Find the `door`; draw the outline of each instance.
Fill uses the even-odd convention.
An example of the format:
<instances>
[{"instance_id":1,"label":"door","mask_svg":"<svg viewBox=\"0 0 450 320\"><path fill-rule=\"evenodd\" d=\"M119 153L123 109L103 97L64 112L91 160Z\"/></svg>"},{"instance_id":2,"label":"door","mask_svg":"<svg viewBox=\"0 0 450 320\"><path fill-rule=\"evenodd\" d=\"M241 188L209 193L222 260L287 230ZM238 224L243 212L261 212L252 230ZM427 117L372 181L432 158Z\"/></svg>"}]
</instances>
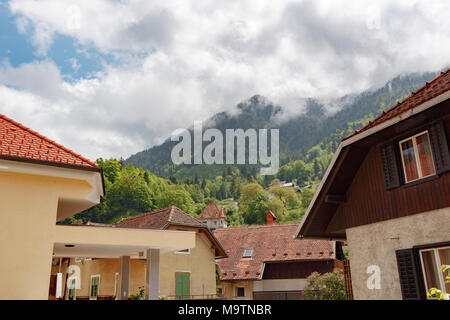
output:
<instances>
[{"instance_id":1,"label":"door","mask_svg":"<svg viewBox=\"0 0 450 320\"><path fill-rule=\"evenodd\" d=\"M190 293L190 273L180 272L176 272L175 275L176 287L175 289L176 299L189 299Z\"/></svg>"}]
</instances>

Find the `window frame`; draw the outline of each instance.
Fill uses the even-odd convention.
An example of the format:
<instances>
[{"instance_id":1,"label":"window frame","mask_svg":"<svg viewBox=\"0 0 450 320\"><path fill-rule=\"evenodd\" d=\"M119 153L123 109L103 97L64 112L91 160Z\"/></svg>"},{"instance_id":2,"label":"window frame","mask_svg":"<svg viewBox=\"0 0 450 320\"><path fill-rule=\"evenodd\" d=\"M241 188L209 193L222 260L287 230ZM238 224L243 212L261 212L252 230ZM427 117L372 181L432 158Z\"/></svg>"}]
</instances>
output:
<instances>
[{"instance_id":1,"label":"window frame","mask_svg":"<svg viewBox=\"0 0 450 320\"><path fill-rule=\"evenodd\" d=\"M236 292L235 290L236 297L240 298L244 298L246 297L245 292L245 287L239 286L240 287L236 287ZM242 296L238 295L239 291L239 289L242 289L243 290L243 294Z\"/></svg>"},{"instance_id":2,"label":"window frame","mask_svg":"<svg viewBox=\"0 0 450 320\"><path fill-rule=\"evenodd\" d=\"M76 300L76 295L77 297L76 290L76 282L78 280L74 277L69 280L69 284L67 300ZM73 295L70 293L73 292Z\"/></svg>"},{"instance_id":3,"label":"window frame","mask_svg":"<svg viewBox=\"0 0 450 320\"><path fill-rule=\"evenodd\" d=\"M119 272L116 272L115 275L114 292L115 299L117 300L117 296L119 291L119 285L120 277Z\"/></svg>"},{"instance_id":4,"label":"window frame","mask_svg":"<svg viewBox=\"0 0 450 320\"><path fill-rule=\"evenodd\" d=\"M180 254L187 255L191 253L190 250L190 248L186 249L180 250L179 251L175 251L175 254Z\"/></svg>"},{"instance_id":5,"label":"window frame","mask_svg":"<svg viewBox=\"0 0 450 320\"><path fill-rule=\"evenodd\" d=\"M254 248L245 248L243 253L242 258L252 258L254 252ZM250 254L248 255L245 254L247 250L251 250Z\"/></svg>"},{"instance_id":6,"label":"window frame","mask_svg":"<svg viewBox=\"0 0 450 320\"><path fill-rule=\"evenodd\" d=\"M426 292L427 292L432 288L428 288L427 278L425 272L424 262L423 259L422 252L428 252L432 251L434 254L434 260L438 269L436 270L438 274L439 278L439 282L440 286L439 290L445 291L446 289L444 274L444 273L439 270L442 265L442 263L439 254L439 250L446 249L450 249L450 245L444 245L444 246L428 248L420 249L419 252L419 256L421 264L422 274L424 280L424 284ZM427 299L436 299L432 297L431 297Z\"/></svg>"},{"instance_id":7,"label":"window frame","mask_svg":"<svg viewBox=\"0 0 450 320\"><path fill-rule=\"evenodd\" d=\"M89 300L97 300L99 295L100 281L101 276L100 274L90 275L89 295ZM93 278L98 278L97 289L96 296L93 296L92 293L92 282Z\"/></svg>"},{"instance_id":8,"label":"window frame","mask_svg":"<svg viewBox=\"0 0 450 320\"><path fill-rule=\"evenodd\" d=\"M412 183L424 179L435 176L437 175L435 161L429 133L429 130L424 130L422 131L399 141L398 144L400 157L402 166L402 170L405 184ZM417 137L422 135L426 134L428 141L432 158L433 170L434 172L428 175L424 176L422 170L419 153L417 146ZM415 160L418 174L418 178L410 180L409 181L407 177L404 156L402 150L402 143L408 141L411 140L413 145L414 155Z\"/></svg>"}]
</instances>

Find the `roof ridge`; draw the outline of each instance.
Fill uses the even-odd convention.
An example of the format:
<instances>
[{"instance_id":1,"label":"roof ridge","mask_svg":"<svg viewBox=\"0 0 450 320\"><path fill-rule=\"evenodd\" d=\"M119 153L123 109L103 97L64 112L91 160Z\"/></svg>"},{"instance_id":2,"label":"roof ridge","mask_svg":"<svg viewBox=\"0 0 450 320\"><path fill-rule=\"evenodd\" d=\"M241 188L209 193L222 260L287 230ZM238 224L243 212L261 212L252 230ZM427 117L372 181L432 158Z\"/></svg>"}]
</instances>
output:
<instances>
[{"instance_id":1,"label":"roof ridge","mask_svg":"<svg viewBox=\"0 0 450 320\"><path fill-rule=\"evenodd\" d=\"M168 220L170 222L172 222L172 219L175 206L170 206L170 208Z\"/></svg>"},{"instance_id":2,"label":"roof ridge","mask_svg":"<svg viewBox=\"0 0 450 320\"><path fill-rule=\"evenodd\" d=\"M115 225L121 222L123 222L133 220L140 217L147 216L152 214L156 214L168 209L170 207L165 207L167 208L161 208L156 210L143 213L136 215L123 218L119 221L113 224Z\"/></svg>"},{"instance_id":3,"label":"roof ridge","mask_svg":"<svg viewBox=\"0 0 450 320\"><path fill-rule=\"evenodd\" d=\"M46 137L16 121L2 114L0 114L0 118L2 118L6 121L30 133L63 150L69 153L90 165L98 169L98 165L90 160L73 151L62 145Z\"/></svg>"},{"instance_id":4,"label":"roof ridge","mask_svg":"<svg viewBox=\"0 0 450 320\"><path fill-rule=\"evenodd\" d=\"M267 225L249 225L233 226L225 228L217 228L215 231L215 232L220 231L232 230L232 229L236 230L237 229L244 229L244 228L248 229L267 228L275 227L288 226L297 226L300 224L298 223L293 222L291 223L283 223Z\"/></svg>"}]
</instances>

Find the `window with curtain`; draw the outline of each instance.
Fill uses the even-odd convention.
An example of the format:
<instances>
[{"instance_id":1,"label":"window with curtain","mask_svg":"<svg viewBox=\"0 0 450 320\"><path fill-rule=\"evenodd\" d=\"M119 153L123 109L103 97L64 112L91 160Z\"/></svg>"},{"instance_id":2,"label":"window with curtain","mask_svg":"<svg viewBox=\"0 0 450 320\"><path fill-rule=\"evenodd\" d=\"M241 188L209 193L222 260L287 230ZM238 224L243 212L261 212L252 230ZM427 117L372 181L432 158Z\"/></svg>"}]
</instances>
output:
<instances>
[{"instance_id":1,"label":"window with curtain","mask_svg":"<svg viewBox=\"0 0 450 320\"><path fill-rule=\"evenodd\" d=\"M404 174L405 178L405 182L410 182L430 176L435 175L435 170L434 163L428 132L426 131L418 134L407 139L400 141L400 150Z\"/></svg>"},{"instance_id":2,"label":"window with curtain","mask_svg":"<svg viewBox=\"0 0 450 320\"><path fill-rule=\"evenodd\" d=\"M440 271L441 265L450 265L450 246L448 247L435 248L429 249L425 249L420 251L420 255L425 283L427 292L428 291L433 288L437 288L438 289L446 292L450 292L450 284L445 282L445 277L449 275L448 270L445 274Z\"/></svg>"}]
</instances>

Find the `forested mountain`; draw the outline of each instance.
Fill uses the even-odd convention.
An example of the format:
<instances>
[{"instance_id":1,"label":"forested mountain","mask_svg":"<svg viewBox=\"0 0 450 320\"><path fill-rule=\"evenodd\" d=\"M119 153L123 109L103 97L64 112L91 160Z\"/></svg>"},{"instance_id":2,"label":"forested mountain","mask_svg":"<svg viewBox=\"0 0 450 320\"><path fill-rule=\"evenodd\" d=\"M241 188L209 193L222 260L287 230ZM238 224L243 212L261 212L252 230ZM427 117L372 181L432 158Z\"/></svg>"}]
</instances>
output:
<instances>
[{"instance_id":1,"label":"forested mountain","mask_svg":"<svg viewBox=\"0 0 450 320\"><path fill-rule=\"evenodd\" d=\"M239 113L233 116L226 113L219 113L210 120L210 126L223 131L228 128L280 128L280 154L281 166L274 176L263 176L258 173L257 166L232 166L216 165L174 166L170 160L171 147L175 144L169 141L161 145L139 153L133 156L125 162L114 159L105 160L100 158L97 162L104 172L106 195L106 202L68 219L63 223L85 223L89 221L112 223L125 217L173 205L196 217L210 200L214 200L220 207L224 207L229 224L235 226L243 224L262 224L268 209L275 213L280 223L300 221L310 202L317 186L342 138L363 126L372 118L408 95L436 75L431 73L397 77L378 90L363 93L357 96L340 98L337 103L342 103L341 109L333 114L326 113L327 105L312 99L306 100L306 111L301 115L284 122L278 122L279 117L283 115L283 108L272 104L260 96L256 96L238 105ZM280 181L292 182L301 188L300 192L281 186Z\"/></svg>"},{"instance_id":2,"label":"forested mountain","mask_svg":"<svg viewBox=\"0 0 450 320\"><path fill-rule=\"evenodd\" d=\"M332 104L340 106L339 111L332 113L327 112L330 102L322 102L316 99L305 99L299 102L299 107L304 108L304 112L286 121L282 121L284 113L283 107L274 105L261 96L256 95L236 106L239 112L232 115L225 112L219 113L212 117L204 126L203 131L210 127L219 129L225 135L225 129L234 129L241 128L245 130L249 128L259 129L264 128L280 128L280 164L284 165L293 160L305 160L309 149L334 133L338 130L346 128L348 123L352 123L352 130L357 129L381 112L423 85L437 75L437 73L421 73L398 76L379 89L367 91L351 97L343 97L333 100ZM171 151L176 142L172 142L168 139L162 144L138 153L125 160L125 164L131 163L161 176L182 179L186 177L213 178L222 174L227 165L174 165L171 160ZM233 169L237 168L256 177L259 165L233 165ZM335 144L339 142L337 138Z\"/></svg>"}]
</instances>

